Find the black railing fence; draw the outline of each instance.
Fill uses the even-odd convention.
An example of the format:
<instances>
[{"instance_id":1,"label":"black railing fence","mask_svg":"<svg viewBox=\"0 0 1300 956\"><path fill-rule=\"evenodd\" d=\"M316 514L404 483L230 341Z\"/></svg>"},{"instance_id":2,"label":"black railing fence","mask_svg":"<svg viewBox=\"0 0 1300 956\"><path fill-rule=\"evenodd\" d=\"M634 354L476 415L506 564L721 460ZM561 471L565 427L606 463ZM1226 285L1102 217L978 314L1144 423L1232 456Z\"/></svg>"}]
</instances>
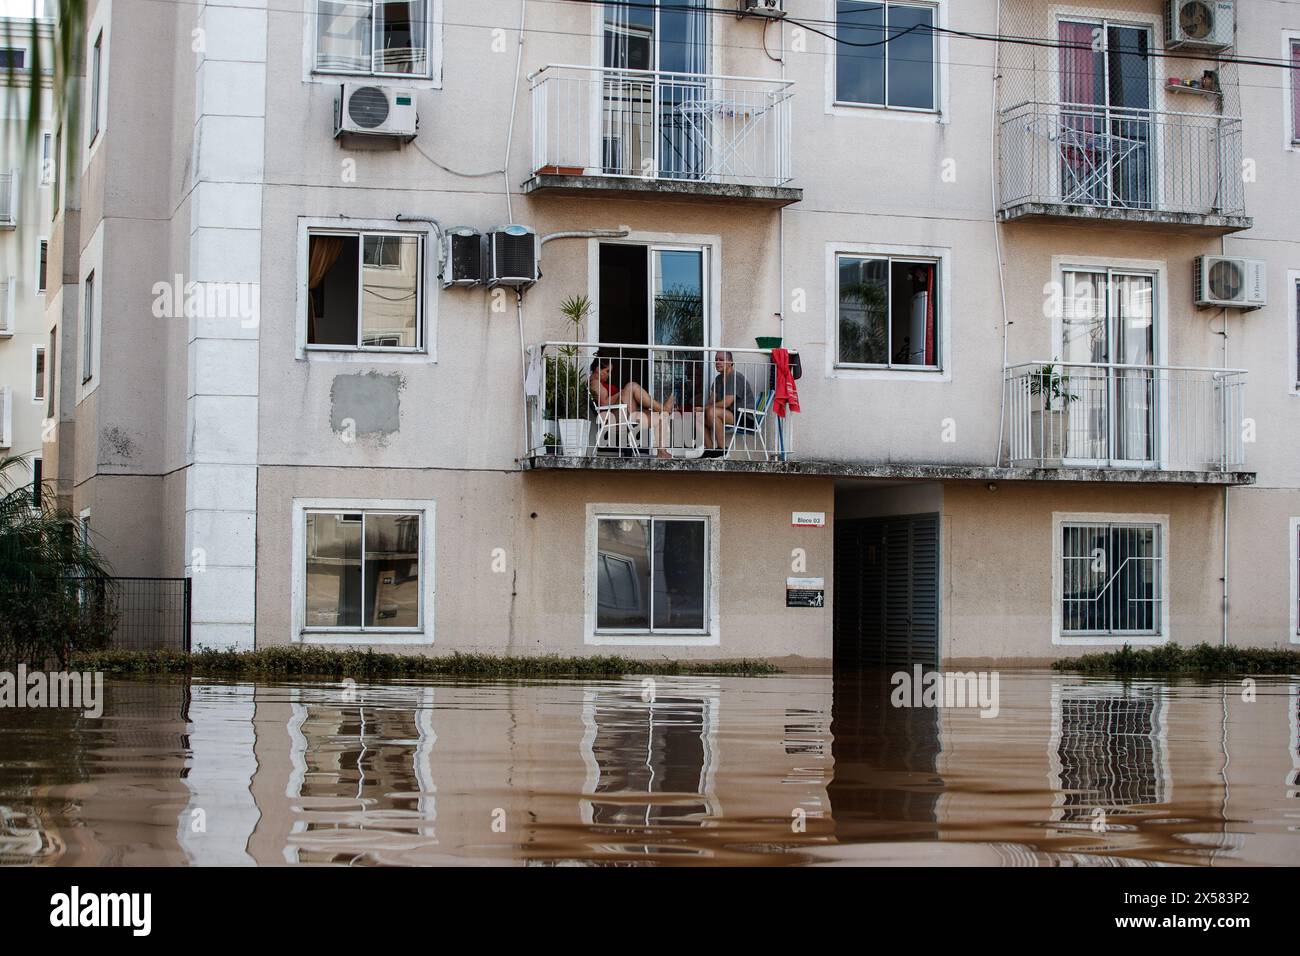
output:
<instances>
[{"instance_id":1,"label":"black railing fence","mask_svg":"<svg viewBox=\"0 0 1300 956\"><path fill-rule=\"evenodd\" d=\"M78 578L74 583L84 607L106 615L115 623L109 645L113 649L190 651L191 647L191 622L192 590L190 578L112 577Z\"/></svg>"}]
</instances>

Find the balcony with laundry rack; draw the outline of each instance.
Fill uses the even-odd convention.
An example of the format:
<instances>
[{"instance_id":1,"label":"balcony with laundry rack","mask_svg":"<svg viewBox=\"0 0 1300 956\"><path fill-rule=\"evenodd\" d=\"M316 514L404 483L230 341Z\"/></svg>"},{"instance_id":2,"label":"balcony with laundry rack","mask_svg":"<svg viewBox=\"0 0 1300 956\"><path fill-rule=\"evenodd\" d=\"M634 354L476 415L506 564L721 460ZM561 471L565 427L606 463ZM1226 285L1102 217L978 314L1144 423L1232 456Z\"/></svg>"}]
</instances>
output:
<instances>
[{"instance_id":1,"label":"balcony with laundry rack","mask_svg":"<svg viewBox=\"0 0 1300 956\"><path fill-rule=\"evenodd\" d=\"M790 137L793 84L788 81L699 73L552 64L530 74L532 114L532 171L522 187L527 194L643 197L650 193L661 199L731 201L777 208L801 200L802 189L791 186Z\"/></svg>"},{"instance_id":2,"label":"balcony with laundry rack","mask_svg":"<svg viewBox=\"0 0 1300 956\"><path fill-rule=\"evenodd\" d=\"M1000 117L1000 219L1005 222L1026 219L1084 220L1137 223L1155 227L1183 227L1215 235L1250 229L1252 221L1245 213L1242 167L1242 120L1231 116L1043 102L1025 102L1003 110Z\"/></svg>"}]
</instances>

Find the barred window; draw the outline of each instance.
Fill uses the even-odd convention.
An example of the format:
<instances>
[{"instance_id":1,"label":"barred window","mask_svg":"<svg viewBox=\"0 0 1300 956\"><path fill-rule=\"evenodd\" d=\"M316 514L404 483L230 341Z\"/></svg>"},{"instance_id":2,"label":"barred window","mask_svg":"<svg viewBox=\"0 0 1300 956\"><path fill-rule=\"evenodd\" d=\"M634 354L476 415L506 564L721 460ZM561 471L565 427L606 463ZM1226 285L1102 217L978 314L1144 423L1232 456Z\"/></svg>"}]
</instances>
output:
<instances>
[{"instance_id":1,"label":"barred window","mask_svg":"<svg viewBox=\"0 0 1300 956\"><path fill-rule=\"evenodd\" d=\"M1145 523L1101 523L1067 522L1062 525L1061 610L1061 631L1063 635L1079 636L1120 634L1161 635L1163 616L1162 596L1163 544L1160 525Z\"/></svg>"}]
</instances>

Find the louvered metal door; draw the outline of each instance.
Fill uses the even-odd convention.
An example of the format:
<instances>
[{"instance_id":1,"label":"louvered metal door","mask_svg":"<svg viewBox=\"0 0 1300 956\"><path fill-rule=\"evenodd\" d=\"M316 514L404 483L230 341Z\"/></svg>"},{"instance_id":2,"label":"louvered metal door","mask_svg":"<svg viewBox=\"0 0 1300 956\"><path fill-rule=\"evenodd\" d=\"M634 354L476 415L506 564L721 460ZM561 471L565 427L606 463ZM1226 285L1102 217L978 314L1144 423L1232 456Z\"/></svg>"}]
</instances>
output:
<instances>
[{"instance_id":1,"label":"louvered metal door","mask_svg":"<svg viewBox=\"0 0 1300 956\"><path fill-rule=\"evenodd\" d=\"M834 648L836 665L849 667L874 664L938 664L938 572L939 520L937 515L912 515L899 517L837 520L835 541Z\"/></svg>"}]
</instances>

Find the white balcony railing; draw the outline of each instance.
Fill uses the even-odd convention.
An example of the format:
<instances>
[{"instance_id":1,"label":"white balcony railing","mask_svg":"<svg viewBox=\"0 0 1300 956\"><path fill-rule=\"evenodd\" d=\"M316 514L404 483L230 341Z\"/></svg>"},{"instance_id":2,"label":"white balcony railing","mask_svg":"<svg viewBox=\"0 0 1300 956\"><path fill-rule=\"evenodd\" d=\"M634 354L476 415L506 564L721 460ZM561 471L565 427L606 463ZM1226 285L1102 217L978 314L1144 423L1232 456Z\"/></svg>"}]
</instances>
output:
<instances>
[{"instance_id":1,"label":"white balcony railing","mask_svg":"<svg viewBox=\"0 0 1300 956\"><path fill-rule=\"evenodd\" d=\"M1093 363L1075 364L1035 361L1006 368L1008 453L1011 465L1037 467L1112 467L1223 472L1244 468L1243 411L1245 376L1244 370Z\"/></svg>"},{"instance_id":2,"label":"white balcony railing","mask_svg":"<svg viewBox=\"0 0 1300 956\"><path fill-rule=\"evenodd\" d=\"M533 172L559 173L777 187L790 181L790 82L752 78L560 65L548 65L530 76L533 114Z\"/></svg>"},{"instance_id":3,"label":"white balcony railing","mask_svg":"<svg viewBox=\"0 0 1300 956\"><path fill-rule=\"evenodd\" d=\"M526 383L529 456L701 458L724 457L732 460L781 461L792 458L794 413L779 416L775 400L777 377L770 350L635 346L549 341L529 349L529 369ZM730 395L730 416L719 414L710 406ZM603 366L608 370L600 388L592 377Z\"/></svg>"},{"instance_id":4,"label":"white balcony railing","mask_svg":"<svg viewBox=\"0 0 1300 956\"><path fill-rule=\"evenodd\" d=\"M1181 113L1027 101L1002 112L1000 124L1001 204L1004 210L1031 202L1124 210L1227 216L1244 216L1244 197L1241 172L1242 130L1241 119L1213 114Z\"/></svg>"}]
</instances>

